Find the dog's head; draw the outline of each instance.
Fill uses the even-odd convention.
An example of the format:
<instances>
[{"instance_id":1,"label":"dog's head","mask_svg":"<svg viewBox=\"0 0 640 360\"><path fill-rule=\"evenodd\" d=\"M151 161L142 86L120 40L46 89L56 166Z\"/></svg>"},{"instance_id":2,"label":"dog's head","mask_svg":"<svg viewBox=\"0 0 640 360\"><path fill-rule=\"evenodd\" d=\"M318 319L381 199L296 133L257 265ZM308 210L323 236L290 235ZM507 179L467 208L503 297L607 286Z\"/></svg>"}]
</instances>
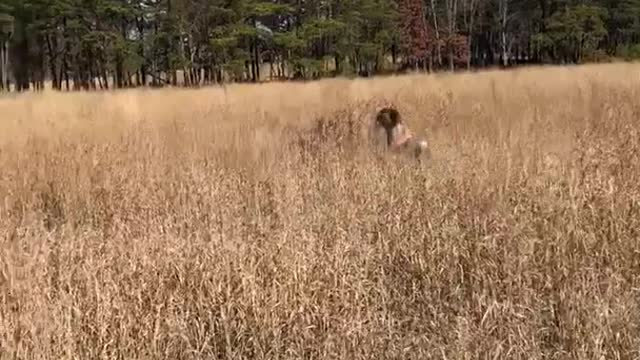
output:
<instances>
[{"instance_id":1,"label":"dog's head","mask_svg":"<svg viewBox=\"0 0 640 360\"><path fill-rule=\"evenodd\" d=\"M392 107L386 107L378 111L376 118L376 122L386 130L389 131L398 125L402 121L401 116L398 110Z\"/></svg>"}]
</instances>

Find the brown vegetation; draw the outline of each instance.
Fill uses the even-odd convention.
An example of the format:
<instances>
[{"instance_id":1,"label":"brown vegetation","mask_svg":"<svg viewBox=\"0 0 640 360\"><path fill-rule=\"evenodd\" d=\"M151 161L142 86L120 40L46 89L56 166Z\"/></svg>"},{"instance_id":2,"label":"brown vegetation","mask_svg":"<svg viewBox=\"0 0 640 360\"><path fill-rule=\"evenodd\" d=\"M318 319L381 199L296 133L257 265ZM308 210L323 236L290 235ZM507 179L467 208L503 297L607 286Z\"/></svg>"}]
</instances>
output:
<instances>
[{"instance_id":1,"label":"brown vegetation","mask_svg":"<svg viewBox=\"0 0 640 360\"><path fill-rule=\"evenodd\" d=\"M323 156L323 153L328 151L345 150L352 152L360 149L366 142L368 133L366 132L367 126L370 121L370 117L367 111L367 103L363 104L350 104L343 108L323 114L318 117L312 122L311 127L305 126L300 127L291 125L292 131L289 135L294 135L288 141L294 141L298 148L286 149L295 152L299 151L305 154L310 154L314 156ZM286 156L292 155L290 154L283 154Z\"/></svg>"},{"instance_id":2,"label":"brown vegetation","mask_svg":"<svg viewBox=\"0 0 640 360\"><path fill-rule=\"evenodd\" d=\"M394 77L369 80L334 80L305 84L236 85L226 89L131 91L97 94L46 94L0 99L0 358L104 358L149 359L252 358L415 359L516 358L634 359L640 357L640 132L640 82L637 65L608 65L441 76ZM361 152L325 149L306 162L288 144L290 129L312 128L314 119L345 109L358 110L369 99L390 99L417 132L427 129L435 159L427 171L398 162L382 162Z\"/></svg>"}]
</instances>

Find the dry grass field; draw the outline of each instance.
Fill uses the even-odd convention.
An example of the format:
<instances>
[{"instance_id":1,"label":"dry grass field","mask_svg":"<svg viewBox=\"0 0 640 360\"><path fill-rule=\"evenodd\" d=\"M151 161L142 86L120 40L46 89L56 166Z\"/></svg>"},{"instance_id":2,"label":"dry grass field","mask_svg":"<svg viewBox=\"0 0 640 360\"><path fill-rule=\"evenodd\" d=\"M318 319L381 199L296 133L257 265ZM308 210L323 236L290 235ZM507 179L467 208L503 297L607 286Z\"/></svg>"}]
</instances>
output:
<instances>
[{"instance_id":1,"label":"dry grass field","mask_svg":"<svg viewBox=\"0 0 640 360\"><path fill-rule=\"evenodd\" d=\"M0 100L0 359L639 359L640 348L640 65L618 64L452 75L392 77L362 80L329 80L304 84L233 85L223 89L177 90L134 90L108 93L32 94ZM426 135L432 145L433 161L422 168L394 158L370 155L365 148L318 146L311 155L287 144L292 135L322 116L354 113L365 119L369 99L394 101L414 130Z\"/></svg>"}]
</instances>

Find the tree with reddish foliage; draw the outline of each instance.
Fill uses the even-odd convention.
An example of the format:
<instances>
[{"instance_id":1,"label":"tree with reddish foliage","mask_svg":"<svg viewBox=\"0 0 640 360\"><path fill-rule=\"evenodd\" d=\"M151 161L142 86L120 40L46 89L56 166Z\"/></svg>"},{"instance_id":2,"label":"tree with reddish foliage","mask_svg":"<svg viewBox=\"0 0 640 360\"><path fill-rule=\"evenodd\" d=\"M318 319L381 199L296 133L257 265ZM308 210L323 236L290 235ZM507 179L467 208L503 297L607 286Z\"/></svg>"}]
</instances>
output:
<instances>
[{"instance_id":1,"label":"tree with reddish foliage","mask_svg":"<svg viewBox=\"0 0 640 360\"><path fill-rule=\"evenodd\" d=\"M450 69L453 70L460 67L466 67L469 61L470 55L467 36L457 33L449 35L448 33L443 39L443 46L446 54L448 54L450 66Z\"/></svg>"},{"instance_id":2,"label":"tree with reddish foliage","mask_svg":"<svg viewBox=\"0 0 640 360\"><path fill-rule=\"evenodd\" d=\"M416 68L421 65L424 67L426 65L425 61L430 52L429 49L427 28L426 24L424 4L423 0L398 0L400 16L400 29L402 37L402 46L404 50L404 67L412 67Z\"/></svg>"}]
</instances>

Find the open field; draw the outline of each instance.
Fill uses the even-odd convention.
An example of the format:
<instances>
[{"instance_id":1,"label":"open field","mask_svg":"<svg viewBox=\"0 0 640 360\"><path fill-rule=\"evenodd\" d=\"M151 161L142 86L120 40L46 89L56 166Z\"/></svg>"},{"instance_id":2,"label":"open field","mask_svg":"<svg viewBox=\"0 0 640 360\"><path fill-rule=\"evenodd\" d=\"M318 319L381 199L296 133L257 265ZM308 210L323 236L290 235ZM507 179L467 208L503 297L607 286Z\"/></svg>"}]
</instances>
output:
<instances>
[{"instance_id":1,"label":"open field","mask_svg":"<svg viewBox=\"0 0 640 360\"><path fill-rule=\"evenodd\" d=\"M366 80L329 80L305 84L236 85L223 89L135 91L74 94L45 93L0 100L0 359L199 359L203 358L264 359L638 359L640 348L640 65L622 64L457 75L394 77ZM433 161L427 169L375 158L362 151L324 151L304 161L295 150L281 145L292 127L310 124L318 116L342 109L364 113L363 100L385 98L395 102L415 131L425 132L433 148Z\"/></svg>"}]
</instances>

